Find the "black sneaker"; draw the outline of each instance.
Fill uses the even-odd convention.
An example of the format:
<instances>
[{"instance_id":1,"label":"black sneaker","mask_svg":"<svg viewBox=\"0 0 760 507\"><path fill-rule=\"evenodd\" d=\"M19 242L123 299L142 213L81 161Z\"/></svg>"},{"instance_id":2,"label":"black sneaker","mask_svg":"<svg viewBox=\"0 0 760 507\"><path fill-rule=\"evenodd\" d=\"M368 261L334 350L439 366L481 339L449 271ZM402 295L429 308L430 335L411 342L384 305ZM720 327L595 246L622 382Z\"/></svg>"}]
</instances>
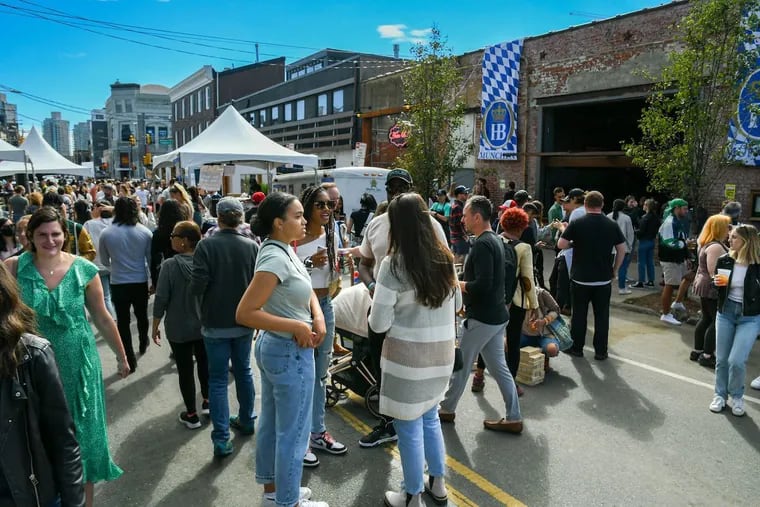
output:
<instances>
[{"instance_id":1,"label":"black sneaker","mask_svg":"<svg viewBox=\"0 0 760 507\"><path fill-rule=\"evenodd\" d=\"M654 282L648 282L645 284L646 288L654 289Z\"/></svg>"},{"instance_id":2,"label":"black sneaker","mask_svg":"<svg viewBox=\"0 0 760 507\"><path fill-rule=\"evenodd\" d=\"M386 423L383 422L374 428L371 432L360 439L359 444L361 447L370 448L389 442L393 442L398 440L394 427L392 422Z\"/></svg>"},{"instance_id":3,"label":"black sneaker","mask_svg":"<svg viewBox=\"0 0 760 507\"><path fill-rule=\"evenodd\" d=\"M179 416L179 421L183 424L189 429L197 429L201 427L201 423L197 413L190 414L186 411L182 411Z\"/></svg>"},{"instance_id":4,"label":"black sneaker","mask_svg":"<svg viewBox=\"0 0 760 507\"><path fill-rule=\"evenodd\" d=\"M210 416L209 401L207 400L203 400L202 403L201 410L201 414L206 416Z\"/></svg>"},{"instance_id":5,"label":"black sneaker","mask_svg":"<svg viewBox=\"0 0 760 507\"><path fill-rule=\"evenodd\" d=\"M630 285L630 288L640 289L644 289L645 287L645 285L641 282L640 281Z\"/></svg>"}]
</instances>

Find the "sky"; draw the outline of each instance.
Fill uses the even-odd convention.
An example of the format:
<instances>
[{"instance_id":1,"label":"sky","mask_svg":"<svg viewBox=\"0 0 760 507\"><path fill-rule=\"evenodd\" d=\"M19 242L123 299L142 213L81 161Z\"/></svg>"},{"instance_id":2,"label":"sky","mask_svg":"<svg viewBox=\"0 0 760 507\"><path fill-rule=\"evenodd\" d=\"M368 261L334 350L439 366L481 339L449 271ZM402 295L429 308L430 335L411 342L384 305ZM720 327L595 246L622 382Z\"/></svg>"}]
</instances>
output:
<instances>
[{"instance_id":1,"label":"sky","mask_svg":"<svg viewBox=\"0 0 760 507\"><path fill-rule=\"evenodd\" d=\"M0 56L0 93L6 93L9 102L17 104L22 130L41 123L53 111L59 111L72 124L89 119L89 110L103 107L110 92L109 85L115 81L172 86L208 63L218 70L255 62L255 45L258 41L260 61L285 55L290 63L326 47L392 56L394 43L400 43L400 57L409 57L412 44L425 40L431 26L437 26L454 54L461 54L505 41L533 36L668 3L662 0L539 0L516 2L466 2L450 0L409 0L401 3L329 0L289 0L283 1L229 0L0 0L0 23L5 43Z\"/></svg>"}]
</instances>

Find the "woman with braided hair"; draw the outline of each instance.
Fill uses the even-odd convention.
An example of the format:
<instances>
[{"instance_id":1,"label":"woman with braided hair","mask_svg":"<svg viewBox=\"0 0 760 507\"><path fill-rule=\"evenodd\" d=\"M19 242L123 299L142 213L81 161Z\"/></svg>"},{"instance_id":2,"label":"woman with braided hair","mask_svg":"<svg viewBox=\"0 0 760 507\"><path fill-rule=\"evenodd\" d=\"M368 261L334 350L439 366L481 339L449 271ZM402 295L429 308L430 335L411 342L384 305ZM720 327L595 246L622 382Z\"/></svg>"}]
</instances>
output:
<instances>
[{"instance_id":1,"label":"woman with braided hair","mask_svg":"<svg viewBox=\"0 0 760 507\"><path fill-rule=\"evenodd\" d=\"M304 466L314 467L319 465L319 460L311 449L316 449L336 455L346 454L347 447L333 438L325 428L325 388L328 377L327 370L332 358L335 321L329 286L340 274L337 267L337 246L339 242L334 216L335 202L331 201L325 188L311 186L305 189L301 195L300 200L304 209L304 217L306 221L306 236L295 246L296 254L310 270L312 286L324 315L327 332L321 345L315 349L315 375L310 444L303 461Z\"/></svg>"}]
</instances>

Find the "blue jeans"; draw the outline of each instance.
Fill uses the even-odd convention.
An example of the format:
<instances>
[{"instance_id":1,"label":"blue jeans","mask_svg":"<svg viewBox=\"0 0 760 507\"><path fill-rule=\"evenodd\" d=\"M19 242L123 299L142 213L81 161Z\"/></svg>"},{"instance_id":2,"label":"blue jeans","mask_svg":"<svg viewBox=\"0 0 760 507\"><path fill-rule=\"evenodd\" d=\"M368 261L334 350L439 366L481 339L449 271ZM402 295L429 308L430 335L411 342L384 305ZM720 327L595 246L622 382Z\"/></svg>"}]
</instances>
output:
<instances>
[{"instance_id":1,"label":"blue jeans","mask_svg":"<svg viewBox=\"0 0 760 507\"><path fill-rule=\"evenodd\" d=\"M311 428L311 433L323 433L326 429L324 421L325 415L326 389L326 383L328 379L327 371L332 358L333 346L333 341L335 330L335 320L332 302L330 296L318 299L324 316L327 331L323 342L314 352L315 374L312 415Z\"/></svg>"},{"instance_id":2,"label":"blue jeans","mask_svg":"<svg viewBox=\"0 0 760 507\"><path fill-rule=\"evenodd\" d=\"M642 283L649 282L655 283L655 276L654 253L655 245L654 240L639 240L638 255L638 281Z\"/></svg>"},{"instance_id":3,"label":"blue jeans","mask_svg":"<svg viewBox=\"0 0 760 507\"><path fill-rule=\"evenodd\" d=\"M398 437L398 447L401 458L405 492L415 495L424 491L424 470L426 461L429 475L433 477L443 477L445 473L445 449L438 412L438 407L434 406L419 418L412 420L406 420L394 419L393 423Z\"/></svg>"},{"instance_id":4,"label":"blue jeans","mask_svg":"<svg viewBox=\"0 0 760 507\"><path fill-rule=\"evenodd\" d=\"M631 256L630 253L625 253L623 261L619 268L618 275L618 285L621 290L626 288L627 274Z\"/></svg>"},{"instance_id":5,"label":"blue jeans","mask_svg":"<svg viewBox=\"0 0 760 507\"><path fill-rule=\"evenodd\" d=\"M110 271L100 271L99 275L103 289L104 301L106 307L111 316L114 318L116 314L111 301L111 296Z\"/></svg>"},{"instance_id":6,"label":"blue jeans","mask_svg":"<svg viewBox=\"0 0 760 507\"><path fill-rule=\"evenodd\" d=\"M241 424L245 426L251 425L255 417L254 408L254 398L255 394L251 366L251 354L252 332L242 336L229 338L219 338L203 336L208 359L209 381L209 401L210 417L214 427L210 435L213 442L225 442L230 439L229 424L228 380L229 372L229 365L231 360L239 409L238 416Z\"/></svg>"},{"instance_id":7,"label":"blue jeans","mask_svg":"<svg viewBox=\"0 0 760 507\"><path fill-rule=\"evenodd\" d=\"M544 335L532 336L521 334L520 347L530 346L537 347L541 348L542 352L547 353L547 348L549 344L555 344L558 351L560 347L560 343L558 339L553 336L549 335Z\"/></svg>"},{"instance_id":8,"label":"blue jeans","mask_svg":"<svg viewBox=\"0 0 760 507\"><path fill-rule=\"evenodd\" d=\"M314 349L302 348L292 339L283 338L263 331L255 343L255 355L261 378L261 409L256 436L255 475L258 484L276 484L276 505L291 507L299 501L299 488L301 484L303 460L309 442L309 424L311 416L315 377L314 362Z\"/></svg>"},{"instance_id":9,"label":"blue jeans","mask_svg":"<svg viewBox=\"0 0 760 507\"><path fill-rule=\"evenodd\" d=\"M716 365L715 394L726 399L728 394L733 398L743 397L745 387L746 363L760 330L760 316L742 316L742 304L726 299L722 309L718 311L716 319Z\"/></svg>"}]
</instances>

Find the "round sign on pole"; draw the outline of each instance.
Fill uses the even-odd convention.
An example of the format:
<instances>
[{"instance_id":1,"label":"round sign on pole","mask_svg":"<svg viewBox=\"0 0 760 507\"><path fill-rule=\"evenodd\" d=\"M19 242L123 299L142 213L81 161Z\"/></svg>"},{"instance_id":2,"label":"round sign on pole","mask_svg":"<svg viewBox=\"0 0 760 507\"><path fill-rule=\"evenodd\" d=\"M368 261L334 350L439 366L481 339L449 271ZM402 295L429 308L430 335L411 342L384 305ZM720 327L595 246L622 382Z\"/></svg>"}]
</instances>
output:
<instances>
[{"instance_id":1,"label":"round sign on pole","mask_svg":"<svg viewBox=\"0 0 760 507\"><path fill-rule=\"evenodd\" d=\"M393 145L400 148L406 147L408 140L408 131L403 125L397 122L389 129L388 134L389 142Z\"/></svg>"},{"instance_id":2,"label":"round sign on pole","mask_svg":"<svg viewBox=\"0 0 760 507\"><path fill-rule=\"evenodd\" d=\"M741 89L737 113L737 123L744 134L749 138L755 140L760 140L760 108L760 68L749 75Z\"/></svg>"}]
</instances>

